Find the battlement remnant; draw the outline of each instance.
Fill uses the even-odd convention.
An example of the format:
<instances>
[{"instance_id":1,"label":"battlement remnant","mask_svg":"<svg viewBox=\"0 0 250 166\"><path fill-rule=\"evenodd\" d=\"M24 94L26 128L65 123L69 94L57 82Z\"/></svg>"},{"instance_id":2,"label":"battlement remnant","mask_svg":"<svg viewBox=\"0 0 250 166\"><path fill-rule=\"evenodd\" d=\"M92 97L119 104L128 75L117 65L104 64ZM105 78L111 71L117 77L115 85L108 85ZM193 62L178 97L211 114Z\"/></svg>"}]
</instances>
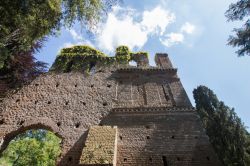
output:
<instances>
[{"instance_id":1,"label":"battlement remnant","mask_svg":"<svg viewBox=\"0 0 250 166\"><path fill-rule=\"evenodd\" d=\"M155 60L156 64L158 67L167 68L173 68L172 64L168 56L168 54L164 53L157 53L155 56Z\"/></svg>"}]
</instances>

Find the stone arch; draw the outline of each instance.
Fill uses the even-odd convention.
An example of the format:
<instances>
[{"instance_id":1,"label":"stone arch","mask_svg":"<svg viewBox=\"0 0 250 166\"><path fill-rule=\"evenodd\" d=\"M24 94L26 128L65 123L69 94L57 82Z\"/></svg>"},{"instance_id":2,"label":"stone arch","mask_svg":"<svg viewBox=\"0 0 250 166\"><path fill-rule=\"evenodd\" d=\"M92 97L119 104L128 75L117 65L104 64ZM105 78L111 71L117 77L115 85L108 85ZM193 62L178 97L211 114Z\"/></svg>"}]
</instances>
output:
<instances>
[{"instance_id":1,"label":"stone arch","mask_svg":"<svg viewBox=\"0 0 250 166\"><path fill-rule=\"evenodd\" d=\"M1 142L0 153L1 153L6 149L10 142L12 140L18 135L25 132L25 131L33 129L44 129L52 132L58 137L62 139L61 148L62 148L64 140L63 134L61 132L59 128L56 123L52 120L48 118L32 118L28 119L25 119L21 126L15 126L10 130L6 132L2 135Z\"/></svg>"}]
</instances>

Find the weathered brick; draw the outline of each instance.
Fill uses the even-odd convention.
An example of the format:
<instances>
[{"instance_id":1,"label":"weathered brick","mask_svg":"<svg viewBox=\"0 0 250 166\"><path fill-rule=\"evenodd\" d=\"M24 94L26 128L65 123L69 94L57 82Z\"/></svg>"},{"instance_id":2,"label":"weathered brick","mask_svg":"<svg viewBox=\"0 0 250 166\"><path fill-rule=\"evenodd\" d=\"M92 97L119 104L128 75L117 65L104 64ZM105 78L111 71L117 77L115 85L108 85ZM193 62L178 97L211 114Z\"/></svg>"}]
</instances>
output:
<instances>
[{"instance_id":1,"label":"weathered brick","mask_svg":"<svg viewBox=\"0 0 250 166\"><path fill-rule=\"evenodd\" d=\"M42 128L47 129L55 133L62 138L62 153L58 161L58 165L79 165L85 160L80 157L88 154L84 151L94 145L96 154L104 155L110 165L112 157L103 152L102 147L96 148L93 140L110 142L107 147L117 148L117 157L113 156L116 161L113 165L124 166L128 165L133 166L159 166L170 165L183 166L187 165L212 166L221 165L216 156L202 127L198 116L196 112L193 108L179 79L176 72L166 54L161 54L156 58L158 67L146 66L137 68L128 66L122 68L118 66L112 66L94 74L87 76L80 72L62 73L48 73L39 77L29 84L24 87L14 94L9 95L0 102L0 136L3 143L0 150L5 149L12 138L28 129L35 129ZM113 146L113 138L109 137L109 131L102 127L92 127L97 125L112 126L117 126L117 146ZM92 129L96 129L96 134L91 134ZM88 164L92 165L100 165L101 163L92 164L91 160Z\"/></svg>"}]
</instances>

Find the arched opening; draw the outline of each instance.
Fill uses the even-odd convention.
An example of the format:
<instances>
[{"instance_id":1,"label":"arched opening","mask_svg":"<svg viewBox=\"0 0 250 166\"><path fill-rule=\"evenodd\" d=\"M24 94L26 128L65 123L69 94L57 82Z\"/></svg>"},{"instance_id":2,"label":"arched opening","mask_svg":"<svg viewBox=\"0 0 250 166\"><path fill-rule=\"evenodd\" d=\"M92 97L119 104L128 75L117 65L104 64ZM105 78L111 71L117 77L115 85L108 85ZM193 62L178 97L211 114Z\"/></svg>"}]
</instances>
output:
<instances>
[{"instance_id":1,"label":"arched opening","mask_svg":"<svg viewBox=\"0 0 250 166\"><path fill-rule=\"evenodd\" d=\"M5 166L14 165L56 165L57 158L60 156L61 152L62 138L57 134L52 133L49 128L32 128L28 127L21 130L16 131L5 136L6 140L4 140L5 148L0 157L0 165L7 165Z\"/></svg>"}]
</instances>

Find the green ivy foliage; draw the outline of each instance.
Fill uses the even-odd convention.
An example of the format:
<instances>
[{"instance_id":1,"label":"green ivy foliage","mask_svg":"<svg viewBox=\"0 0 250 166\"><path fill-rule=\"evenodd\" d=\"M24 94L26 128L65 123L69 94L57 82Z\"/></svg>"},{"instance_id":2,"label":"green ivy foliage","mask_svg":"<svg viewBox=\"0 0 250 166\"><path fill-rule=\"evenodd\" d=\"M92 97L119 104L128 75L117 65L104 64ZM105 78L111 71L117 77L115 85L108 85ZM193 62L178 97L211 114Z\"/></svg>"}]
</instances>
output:
<instances>
[{"instance_id":1,"label":"green ivy foliage","mask_svg":"<svg viewBox=\"0 0 250 166\"><path fill-rule=\"evenodd\" d=\"M88 73L94 66L100 67L104 67L110 65L119 64L126 65L132 60L139 62L140 58L140 56L143 56L148 59L148 54L149 53L145 52L132 53L127 46L120 46L116 49L116 53L114 57L110 57L99 51L89 46L83 45L78 45L80 46L75 46L68 48L63 48L60 52L55 61L49 71L64 72L79 71L83 71Z\"/></svg>"},{"instance_id":2,"label":"green ivy foliage","mask_svg":"<svg viewBox=\"0 0 250 166\"><path fill-rule=\"evenodd\" d=\"M130 60L130 51L128 47L126 46L120 46L116 48L116 52L115 56L117 61L123 64L128 64L128 63Z\"/></svg>"},{"instance_id":3,"label":"green ivy foliage","mask_svg":"<svg viewBox=\"0 0 250 166\"><path fill-rule=\"evenodd\" d=\"M94 66L102 64L103 66L106 65L111 64L115 62L115 58L113 57L109 57L103 53L89 46L88 46L82 45L84 46L76 46L69 48L63 48L60 53L57 57L55 61L50 70L51 71L67 72L74 71L84 71L89 72L90 68Z\"/></svg>"}]
</instances>

